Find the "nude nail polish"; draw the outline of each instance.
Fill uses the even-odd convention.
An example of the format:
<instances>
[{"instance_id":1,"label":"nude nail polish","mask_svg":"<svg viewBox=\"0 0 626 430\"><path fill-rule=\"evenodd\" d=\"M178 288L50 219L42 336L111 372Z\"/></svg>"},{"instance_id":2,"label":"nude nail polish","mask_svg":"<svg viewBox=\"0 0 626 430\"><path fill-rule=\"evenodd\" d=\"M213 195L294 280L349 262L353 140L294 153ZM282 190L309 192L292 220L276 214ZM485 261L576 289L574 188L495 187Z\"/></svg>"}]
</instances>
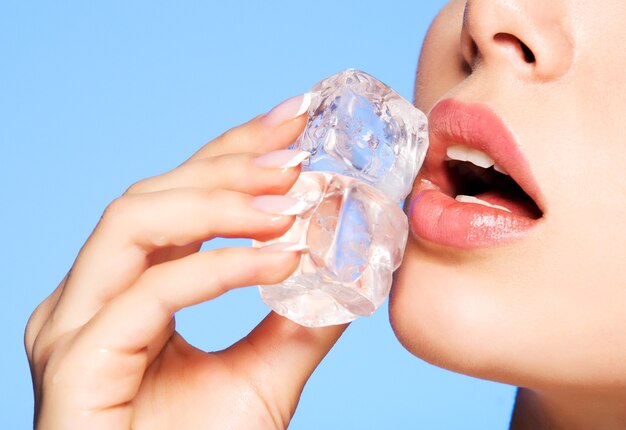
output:
<instances>
[{"instance_id":1,"label":"nude nail polish","mask_svg":"<svg viewBox=\"0 0 626 430\"><path fill-rule=\"evenodd\" d=\"M308 245L300 244L292 242L276 242L259 248L260 251L265 252L287 251L288 252L306 252L308 249Z\"/></svg>"},{"instance_id":2,"label":"nude nail polish","mask_svg":"<svg viewBox=\"0 0 626 430\"><path fill-rule=\"evenodd\" d=\"M303 212L306 207L306 203L294 198L281 195L262 195L260 196L256 196L251 199L250 205L255 209L269 214L278 215L297 215Z\"/></svg>"},{"instance_id":3,"label":"nude nail polish","mask_svg":"<svg viewBox=\"0 0 626 430\"><path fill-rule=\"evenodd\" d=\"M294 150L277 150L260 155L254 162L256 166L264 168L279 168L284 169L298 166L300 164L305 160L310 157L310 153L306 151Z\"/></svg>"},{"instance_id":4,"label":"nude nail polish","mask_svg":"<svg viewBox=\"0 0 626 430\"><path fill-rule=\"evenodd\" d=\"M272 109L260 119L263 123L271 127L275 127L280 125L287 121L298 117L307 111L311 102L311 93L306 93L291 98L283 102Z\"/></svg>"}]
</instances>

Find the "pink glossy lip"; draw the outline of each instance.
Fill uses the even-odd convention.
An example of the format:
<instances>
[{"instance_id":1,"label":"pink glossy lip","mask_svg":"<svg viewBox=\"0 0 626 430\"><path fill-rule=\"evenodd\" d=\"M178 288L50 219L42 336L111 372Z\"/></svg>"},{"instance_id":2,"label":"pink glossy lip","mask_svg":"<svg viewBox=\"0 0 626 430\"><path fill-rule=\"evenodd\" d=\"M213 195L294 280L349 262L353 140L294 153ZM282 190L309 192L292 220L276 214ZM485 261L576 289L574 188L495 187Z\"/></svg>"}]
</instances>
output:
<instances>
[{"instance_id":1,"label":"pink glossy lip","mask_svg":"<svg viewBox=\"0 0 626 430\"><path fill-rule=\"evenodd\" d=\"M543 211L541 195L526 161L522 155L511 133L499 117L486 106L478 104L466 104L450 99L446 99L437 104L429 114L430 146L428 154L413 189L409 209L409 221L412 232L419 238L442 245L457 248L468 249L495 245L525 236L539 221L529 216L511 202L500 201L497 196L488 193L479 197L493 204L499 204L511 208L513 213L476 204L457 202L445 168L446 147L460 144L483 151L508 173L511 177L535 202Z\"/></svg>"}]
</instances>

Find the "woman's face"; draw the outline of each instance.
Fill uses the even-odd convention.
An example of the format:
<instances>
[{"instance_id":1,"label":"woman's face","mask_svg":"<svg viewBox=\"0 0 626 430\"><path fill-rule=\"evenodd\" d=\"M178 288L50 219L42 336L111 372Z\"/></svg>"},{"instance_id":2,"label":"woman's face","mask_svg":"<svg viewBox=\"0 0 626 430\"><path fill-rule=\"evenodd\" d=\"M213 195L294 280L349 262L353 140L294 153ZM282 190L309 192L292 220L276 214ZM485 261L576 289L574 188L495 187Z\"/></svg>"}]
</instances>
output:
<instances>
[{"instance_id":1,"label":"woman's face","mask_svg":"<svg viewBox=\"0 0 626 430\"><path fill-rule=\"evenodd\" d=\"M414 354L434 364L471 375L532 388L589 386L626 388L626 88L624 34L626 23L626 3L622 0L481 0L453 1L439 14L426 37L416 80L415 104L430 115L431 147L407 205L412 230L403 265L397 274L390 303L391 322L399 339ZM449 158L463 159L470 148L470 160L487 167L490 163L511 174L508 178L491 168L471 167L469 162L445 160ZM472 196L503 209L453 200L459 194Z\"/></svg>"}]
</instances>

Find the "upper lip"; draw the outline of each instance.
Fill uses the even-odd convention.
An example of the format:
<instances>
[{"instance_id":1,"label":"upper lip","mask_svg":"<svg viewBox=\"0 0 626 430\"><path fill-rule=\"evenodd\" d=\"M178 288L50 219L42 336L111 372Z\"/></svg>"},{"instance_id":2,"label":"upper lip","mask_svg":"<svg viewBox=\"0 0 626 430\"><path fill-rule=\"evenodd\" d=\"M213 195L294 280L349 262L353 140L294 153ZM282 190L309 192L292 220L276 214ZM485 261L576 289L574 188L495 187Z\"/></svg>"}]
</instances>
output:
<instances>
[{"instance_id":1,"label":"upper lip","mask_svg":"<svg viewBox=\"0 0 626 430\"><path fill-rule=\"evenodd\" d=\"M501 119L490 108L483 104L465 104L453 99L445 99L435 105L429 115L429 132L430 136L429 151L419 175L420 178L428 180L440 188L442 192L454 197L454 191L446 172L445 163L447 158L446 151L449 146L461 144L471 148L477 149L489 155L497 165L501 166L544 213L543 200L538 186L531 172L528 164L511 132Z\"/></svg>"}]
</instances>

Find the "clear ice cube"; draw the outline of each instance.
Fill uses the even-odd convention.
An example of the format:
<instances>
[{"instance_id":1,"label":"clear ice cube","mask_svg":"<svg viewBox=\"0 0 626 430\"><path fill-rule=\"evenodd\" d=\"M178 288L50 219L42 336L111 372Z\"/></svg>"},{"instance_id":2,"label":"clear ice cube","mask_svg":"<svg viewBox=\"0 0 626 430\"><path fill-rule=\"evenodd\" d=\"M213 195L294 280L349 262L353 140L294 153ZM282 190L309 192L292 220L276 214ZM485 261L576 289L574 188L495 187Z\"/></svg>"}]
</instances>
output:
<instances>
[{"instance_id":1,"label":"clear ice cube","mask_svg":"<svg viewBox=\"0 0 626 430\"><path fill-rule=\"evenodd\" d=\"M350 69L325 79L312 88L307 126L291 148L309 151L312 155L303 165L303 171L288 195L301 201L305 210L298 216L289 231L279 238L263 243L254 242L256 246L279 242L292 242L306 245L309 251L302 256L298 269L287 279L276 285L259 286L263 300L276 312L305 326L322 326L344 323L372 313L382 304L389 292L393 272L401 263L408 233L408 222L399 205L410 191L416 175L423 162L428 145L427 121L425 115L387 86L364 72Z\"/></svg>"},{"instance_id":2,"label":"clear ice cube","mask_svg":"<svg viewBox=\"0 0 626 430\"><path fill-rule=\"evenodd\" d=\"M309 120L304 131L291 148L309 151L312 155L303 165L303 170L328 171L357 178L375 187L397 202L402 201L410 191L415 177L424 159L428 144L426 116L395 91L367 73L349 68L324 80L314 86L311 91L311 104L308 111Z\"/></svg>"},{"instance_id":3,"label":"clear ice cube","mask_svg":"<svg viewBox=\"0 0 626 430\"><path fill-rule=\"evenodd\" d=\"M388 294L393 271L400 265L408 233L408 223L405 215L399 206L393 203L381 192L359 180L341 175L319 172L303 172L294 186L287 195L306 202L306 210L297 217L291 229L279 239L264 243L293 242L307 245L309 249L302 257L299 266L292 276L280 284L260 286L261 295L266 303L280 314L306 326L319 326L337 324L351 321L359 316L371 315L382 303Z\"/></svg>"}]
</instances>

